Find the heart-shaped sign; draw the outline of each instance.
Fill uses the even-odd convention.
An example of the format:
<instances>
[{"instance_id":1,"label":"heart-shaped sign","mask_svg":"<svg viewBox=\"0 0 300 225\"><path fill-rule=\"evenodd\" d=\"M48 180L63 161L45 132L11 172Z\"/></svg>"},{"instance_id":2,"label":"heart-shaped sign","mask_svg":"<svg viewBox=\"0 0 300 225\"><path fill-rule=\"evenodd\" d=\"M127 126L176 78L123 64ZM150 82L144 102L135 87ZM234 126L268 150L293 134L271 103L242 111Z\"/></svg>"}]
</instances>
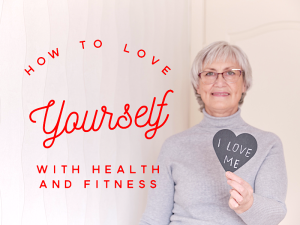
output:
<instances>
[{"instance_id":1,"label":"heart-shaped sign","mask_svg":"<svg viewBox=\"0 0 300 225\"><path fill-rule=\"evenodd\" d=\"M215 134L213 140L213 146L217 156L219 160L225 171L229 171L233 172L235 171L249 161L255 154L257 150L257 142L255 138L251 134L247 133L243 133L237 136L229 129L222 129Z\"/></svg>"}]
</instances>

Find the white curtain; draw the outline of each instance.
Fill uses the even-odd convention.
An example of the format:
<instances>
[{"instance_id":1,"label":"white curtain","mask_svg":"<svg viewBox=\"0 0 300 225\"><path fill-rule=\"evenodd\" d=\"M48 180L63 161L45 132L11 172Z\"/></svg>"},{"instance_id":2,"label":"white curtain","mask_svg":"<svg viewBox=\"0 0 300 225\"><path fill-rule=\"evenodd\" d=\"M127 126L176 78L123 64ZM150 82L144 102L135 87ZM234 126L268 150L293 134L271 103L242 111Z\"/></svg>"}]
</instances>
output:
<instances>
[{"instance_id":1,"label":"white curtain","mask_svg":"<svg viewBox=\"0 0 300 225\"><path fill-rule=\"evenodd\" d=\"M0 220L2 225L11 224L56 224L85 224L130 225L137 224L144 210L151 177L151 166L155 164L161 145L166 138L187 128L189 124L188 112L190 83L189 79L190 59L189 16L189 0L154 0L150 1L132 0L15 0L5 1L1 0L0 5L0 66L1 70L0 95ZM53 99L56 103L49 108L45 130L50 131L55 127L63 101L65 102L58 130L61 131L69 114L75 110L79 116L78 126L82 124L87 109L86 130L91 126L95 110L99 110L95 125L99 124L103 114L101 107L106 106L108 112L113 113L111 125L115 125L119 116L124 115L124 104L130 104L129 112L133 119L131 126L126 129L117 128L113 130L108 129L109 115L106 116L101 128L97 132L77 130L69 134L64 133L56 139L51 148L43 147L43 140L53 137L53 133L46 135L43 131L45 109L34 112L31 117L37 123L30 122L29 115L33 110L46 105ZM165 99L166 106L161 110L160 125L169 114L166 124L158 129L153 139L145 139L145 132L155 126L137 127L134 122L135 113L143 105L148 106L148 112L138 120L139 125L147 122L154 97L156 101L153 110L151 124L158 118L160 107L156 104L161 104L165 93L170 90ZM39 173L37 167L48 165L46 173ZM100 173L92 173L92 165L100 166ZM122 188L114 188L115 180L122 181ZM74 113L69 122L68 130L71 130L75 117ZM119 164L123 166L125 173L116 174ZM111 174L105 174L105 165L111 165ZM59 55L53 58L47 53L58 50ZM64 188L65 179L73 183L70 188ZM145 57L139 57L137 52L142 49L146 52ZM139 188L139 180L145 180L145 188ZM53 180L60 183L60 188L52 187ZM132 188L127 188L127 180L133 180ZM90 180L90 185L84 188L84 180ZM167 65L169 69L165 76L162 71ZM48 188L40 187L43 179ZM130 175L130 164L136 173ZM29 76L25 69L30 70L30 65L33 69ZM148 165L144 174L141 165ZM104 180L110 180L106 189ZM79 166L79 172L71 171ZM153 65L153 56L158 62ZM120 123L126 125L126 121L122 119ZM125 44L129 53L124 51ZM64 172L62 165L67 165ZM80 41L84 41L84 49ZM96 179L99 183L96 189Z\"/></svg>"}]
</instances>

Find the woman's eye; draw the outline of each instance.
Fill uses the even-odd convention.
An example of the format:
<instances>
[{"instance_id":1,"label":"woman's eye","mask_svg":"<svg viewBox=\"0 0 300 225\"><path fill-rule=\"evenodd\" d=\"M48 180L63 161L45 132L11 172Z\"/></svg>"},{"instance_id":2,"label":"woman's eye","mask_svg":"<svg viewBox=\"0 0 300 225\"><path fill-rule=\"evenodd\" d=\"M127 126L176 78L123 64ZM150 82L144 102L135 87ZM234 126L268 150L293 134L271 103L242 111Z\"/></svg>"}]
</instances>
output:
<instances>
[{"instance_id":1,"label":"woman's eye","mask_svg":"<svg viewBox=\"0 0 300 225\"><path fill-rule=\"evenodd\" d=\"M234 75L236 74L232 71L228 71L227 74L230 75Z\"/></svg>"},{"instance_id":2,"label":"woman's eye","mask_svg":"<svg viewBox=\"0 0 300 225\"><path fill-rule=\"evenodd\" d=\"M213 76L215 74L212 72L208 72L207 74L206 72L206 76Z\"/></svg>"}]
</instances>

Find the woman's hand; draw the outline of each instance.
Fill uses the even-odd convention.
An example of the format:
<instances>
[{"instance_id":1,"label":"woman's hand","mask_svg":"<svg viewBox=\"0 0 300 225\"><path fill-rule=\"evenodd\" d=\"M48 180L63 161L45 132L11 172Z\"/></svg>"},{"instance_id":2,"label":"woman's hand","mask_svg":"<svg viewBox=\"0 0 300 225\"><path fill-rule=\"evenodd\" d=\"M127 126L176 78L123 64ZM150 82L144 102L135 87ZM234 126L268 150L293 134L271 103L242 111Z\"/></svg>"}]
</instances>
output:
<instances>
[{"instance_id":1,"label":"woman's hand","mask_svg":"<svg viewBox=\"0 0 300 225\"><path fill-rule=\"evenodd\" d=\"M253 189L250 184L235 174L229 171L228 170L225 174L227 181L228 184L234 188L229 191L231 195L228 203L230 208L234 210L237 214L240 214L246 211L252 206L253 202Z\"/></svg>"}]
</instances>

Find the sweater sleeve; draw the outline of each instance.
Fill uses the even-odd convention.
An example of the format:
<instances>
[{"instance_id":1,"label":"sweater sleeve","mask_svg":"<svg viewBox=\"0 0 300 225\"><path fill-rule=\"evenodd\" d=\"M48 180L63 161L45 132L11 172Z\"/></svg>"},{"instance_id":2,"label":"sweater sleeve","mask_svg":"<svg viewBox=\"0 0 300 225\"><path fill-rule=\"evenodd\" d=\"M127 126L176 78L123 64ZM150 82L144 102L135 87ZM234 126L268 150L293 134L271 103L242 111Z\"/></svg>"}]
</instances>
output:
<instances>
[{"instance_id":1,"label":"sweater sleeve","mask_svg":"<svg viewBox=\"0 0 300 225\"><path fill-rule=\"evenodd\" d=\"M155 168L159 165L159 173L154 172L151 179L156 181L156 188L149 187L148 194L146 209L145 210L140 221L139 225L168 225L170 222L170 218L172 214L172 210L174 205L174 182L172 176L171 166L169 162L170 155L168 154L169 150L169 146L166 141L165 141L161 149L156 163Z\"/></svg>"},{"instance_id":2,"label":"sweater sleeve","mask_svg":"<svg viewBox=\"0 0 300 225\"><path fill-rule=\"evenodd\" d=\"M262 164L256 176L253 197L254 200L252 206L246 211L240 214L238 214L244 222L248 225L277 225L283 220L285 216L287 211L285 203L286 196L287 190L287 185L288 181L282 143L279 137L275 134L276 140L273 145Z\"/></svg>"}]
</instances>

